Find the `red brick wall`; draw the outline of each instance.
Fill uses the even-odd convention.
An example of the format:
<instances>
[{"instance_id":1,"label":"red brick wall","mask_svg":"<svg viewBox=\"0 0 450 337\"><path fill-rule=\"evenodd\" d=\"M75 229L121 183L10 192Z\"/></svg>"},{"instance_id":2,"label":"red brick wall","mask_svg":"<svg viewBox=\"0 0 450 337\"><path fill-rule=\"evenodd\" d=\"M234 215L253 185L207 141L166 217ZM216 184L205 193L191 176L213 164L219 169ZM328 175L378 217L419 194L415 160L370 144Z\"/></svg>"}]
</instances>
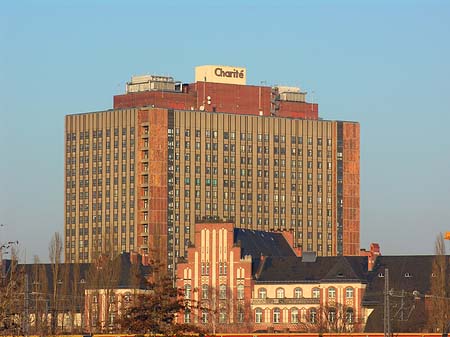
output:
<instances>
[{"instance_id":1,"label":"red brick wall","mask_svg":"<svg viewBox=\"0 0 450 337\"><path fill-rule=\"evenodd\" d=\"M137 155L138 161L136 166L137 172L138 204L137 239L138 248L143 244L141 220L142 220L142 191L140 187L142 180L142 155L143 151L142 126L146 124L149 128L148 156L148 194L149 192L148 216L149 252L151 258L167 266L167 210L168 204L167 177L168 139L167 135L168 123L168 113L166 109L159 109L153 108L138 111L138 141L139 147ZM143 256L145 262L147 256Z\"/></svg>"},{"instance_id":2,"label":"red brick wall","mask_svg":"<svg viewBox=\"0 0 450 337\"><path fill-rule=\"evenodd\" d=\"M184 86L183 92L146 91L113 96L113 105L115 109L124 108L150 106L162 108L168 108L184 110L199 109L203 105L206 111L213 111L240 114L259 115L261 110L263 116L271 116L271 109L272 91L270 87L264 86L258 86L227 84L204 82L198 82ZM282 117L312 119L318 119L318 105L304 102L298 102L280 101L277 115ZM211 97L210 104L208 104L207 96Z\"/></svg>"},{"instance_id":3,"label":"red brick wall","mask_svg":"<svg viewBox=\"0 0 450 337\"><path fill-rule=\"evenodd\" d=\"M242 268L244 272L243 282L244 288L244 299L248 301L251 299L252 281L251 260L245 259L241 259L241 248L233 245L233 223L203 223L195 225L195 246L188 248L187 262L177 264L177 288L184 289L185 284L191 284L192 290L193 308L191 312L191 322L196 324L200 320L201 314L199 310L194 306L196 298L201 303L201 293L202 284L207 284L211 287L211 291L217 292L215 297L218 303L220 300L218 294L219 284L225 284L232 293L228 297L228 302L235 301L227 308L236 310L237 301L237 279L238 269ZM226 263L228 267L226 275L220 275L219 270L219 255L224 253L227 257ZM219 230L226 229L227 246L226 247L226 255L219 247L220 241ZM203 276L201 270L202 256L202 248L205 259L209 264L209 273ZM206 239L205 246L202 247L202 237L201 232L209 230L209 239ZM186 269L190 269L192 273L191 279L184 279ZM178 315L178 322L184 322L184 315ZM236 320L236 312L233 312L233 320ZM211 300L206 300L207 305L211 305ZM196 253L198 259L196 264ZM232 313L229 311L230 319ZM198 290L194 293L194 289ZM215 304L219 307L219 303ZM213 242L216 243L214 247ZM209 255L208 259L205 257Z\"/></svg>"},{"instance_id":4,"label":"red brick wall","mask_svg":"<svg viewBox=\"0 0 450 337\"><path fill-rule=\"evenodd\" d=\"M358 123L351 123L343 122L343 135L344 149L343 158L344 162L343 183L343 221L344 225L343 240L344 244L343 249L343 255L359 255L360 245L360 128Z\"/></svg>"},{"instance_id":5,"label":"red brick wall","mask_svg":"<svg viewBox=\"0 0 450 337\"><path fill-rule=\"evenodd\" d=\"M318 104L313 103L299 102L283 101L279 101L279 110L276 116L293 118L312 119L318 119Z\"/></svg>"},{"instance_id":6,"label":"red brick wall","mask_svg":"<svg viewBox=\"0 0 450 337\"><path fill-rule=\"evenodd\" d=\"M240 85L203 82L197 82L189 86L196 95L197 101L199 106L205 102L205 109L208 111L213 111L214 106L217 112L223 112L239 114L243 114L258 115L261 107L264 116L270 116L271 87L267 87ZM209 106L205 100L209 95L211 98L211 103Z\"/></svg>"},{"instance_id":7,"label":"red brick wall","mask_svg":"<svg viewBox=\"0 0 450 337\"><path fill-rule=\"evenodd\" d=\"M113 97L113 106L115 109L124 108L135 107L152 106L162 108L168 108L184 110L189 110L193 107L196 108L195 96L188 93L157 91L144 91L146 92L128 93L130 94L117 95Z\"/></svg>"}]
</instances>

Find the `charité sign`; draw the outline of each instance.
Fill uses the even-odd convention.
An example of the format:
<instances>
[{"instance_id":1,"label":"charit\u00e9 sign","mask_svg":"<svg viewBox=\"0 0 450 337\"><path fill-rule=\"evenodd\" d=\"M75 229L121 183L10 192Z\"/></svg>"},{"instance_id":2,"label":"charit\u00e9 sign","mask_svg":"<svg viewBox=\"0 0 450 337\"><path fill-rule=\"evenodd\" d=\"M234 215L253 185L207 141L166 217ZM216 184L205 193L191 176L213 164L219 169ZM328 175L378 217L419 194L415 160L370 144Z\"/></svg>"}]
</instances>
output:
<instances>
[{"instance_id":1,"label":"charit\u00e9 sign","mask_svg":"<svg viewBox=\"0 0 450 337\"><path fill-rule=\"evenodd\" d=\"M205 65L203 66L197 66L195 69L195 81L198 82L204 81L218 83L237 84L246 85L246 69L241 67L226 66L220 65Z\"/></svg>"}]
</instances>

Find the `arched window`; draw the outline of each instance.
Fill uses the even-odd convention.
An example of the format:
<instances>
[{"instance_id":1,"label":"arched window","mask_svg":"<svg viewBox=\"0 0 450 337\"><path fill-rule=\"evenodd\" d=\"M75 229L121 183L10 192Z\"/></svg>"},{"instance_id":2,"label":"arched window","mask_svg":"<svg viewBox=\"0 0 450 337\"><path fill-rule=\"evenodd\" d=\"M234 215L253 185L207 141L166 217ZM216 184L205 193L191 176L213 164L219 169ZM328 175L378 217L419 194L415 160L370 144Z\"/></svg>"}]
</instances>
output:
<instances>
[{"instance_id":1,"label":"arched window","mask_svg":"<svg viewBox=\"0 0 450 337\"><path fill-rule=\"evenodd\" d=\"M283 288L277 288L276 293L276 298L282 298L286 297L284 295L285 293Z\"/></svg>"},{"instance_id":2,"label":"arched window","mask_svg":"<svg viewBox=\"0 0 450 337\"><path fill-rule=\"evenodd\" d=\"M227 288L225 284L221 284L219 287L219 299L226 299L227 297Z\"/></svg>"},{"instance_id":3,"label":"arched window","mask_svg":"<svg viewBox=\"0 0 450 337\"><path fill-rule=\"evenodd\" d=\"M353 324L354 322L354 312L352 308L347 308L346 313L346 322L350 324Z\"/></svg>"},{"instance_id":4,"label":"arched window","mask_svg":"<svg viewBox=\"0 0 450 337\"><path fill-rule=\"evenodd\" d=\"M188 283L187 285L186 283L184 291L184 295L185 299L190 299L191 297L191 287Z\"/></svg>"},{"instance_id":5,"label":"arched window","mask_svg":"<svg viewBox=\"0 0 450 337\"><path fill-rule=\"evenodd\" d=\"M262 299L266 299L267 297L267 292L265 288L259 288L258 293L258 298Z\"/></svg>"},{"instance_id":6,"label":"arched window","mask_svg":"<svg viewBox=\"0 0 450 337\"><path fill-rule=\"evenodd\" d=\"M203 284L202 287L202 299L208 299L209 288L207 284Z\"/></svg>"},{"instance_id":7,"label":"arched window","mask_svg":"<svg viewBox=\"0 0 450 337\"><path fill-rule=\"evenodd\" d=\"M297 287L297 288L294 289L294 298L301 298L302 296L302 289Z\"/></svg>"},{"instance_id":8,"label":"arched window","mask_svg":"<svg viewBox=\"0 0 450 337\"><path fill-rule=\"evenodd\" d=\"M328 297L333 299L336 298L336 289L332 287L331 287L329 288L328 289Z\"/></svg>"},{"instance_id":9,"label":"arched window","mask_svg":"<svg viewBox=\"0 0 450 337\"><path fill-rule=\"evenodd\" d=\"M346 288L346 298L349 299L353 298L354 293L354 289L350 287Z\"/></svg>"},{"instance_id":10,"label":"arched window","mask_svg":"<svg viewBox=\"0 0 450 337\"><path fill-rule=\"evenodd\" d=\"M238 285L237 286L237 299L244 299L244 285L240 284Z\"/></svg>"},{"instance_id":11,"label":"arched window","mask_svg":"<svg viewBox=\"0 0 450 337\"><path fill-rule=\"evenodd\" d=\"M223 324L226 323L227 318L227 314L225 309L221 309L219 313L219 323Z\"/></svg>"},{"instance_id":12,"label":"arched window","mask_svg":"<svg viewBox=\"0 0 450 337\"><path fill-rule=\"evenodd\" d=\"M128 292L123 295L123 300L126 304L131 302L131 293Z\"/></svg>"},{"instance_id":13,"label":"arched window","mask_svg":"<svg viewBox=\"0 0 450 337\"><path fill-rule=\"evenodd\" d=\"M309 319L310 323L315 324L317 321L317 310L315 308L311 308L309 311Z\"/></svg>"},{"instance_id":14,"label":"arched window","mask_svg":"<svg viewBox=\"0 0 450 337\"><path fill-rule=\"evenodd\" d=\"M320 289L318 288L313 288L312 291L312 298L320 298Z\"/></svg>"},{"instance_id":15,"label":"arched window","mask_svg":"<svg viewBox=\"0 0 450 337\"><path fill-rule=\"evenodd\" d=\"M237 312L237 322L240 323L244 322L244 309L242 305L238 305Z\"/></svg>"},{"instance_id":16,"label":"arched window","mask_svg":"<svg viewBox=\"0 0 450 337\"><path fill-rule=\"evenodd\" d=\"M263 312L261 308L256 308L255 311L255 322L258 323L262 323L263 321Z\"/></svg>"},{"instance_id":17,"label":"arched window","mask_svg":"<svg viewBox=\"0 0 450 337\"><path fill-rule=\"evenodd\" d=\"M273 323L280 323L281 314L281 310L278 308L274 308L273 311Z\"/></svg>"},{"instance_id":18,"label":"arched window","mask_svg":"<svg viewBox=\"0 0 450 337\"><path fill-rule=\"evenodd\" d=\"M328 311L328 320L330 323L334 323L336 319L336 309L334 308L329 308Z\"/></svg>"},{"instance_id":19,"label":"arched window","mask_svg":"<svg viewBox=\"0 0 450 337\"><path fill-rule=\"evenodd\" d=\"M186 309L184 313L184 323L190 323L191 321L191 314L190 309Z\"/></svg>"},{"instance_id":20,"label":"arched window","mask_svg":"<svg viewBox=\"0 0 450 337\"><path fill-rule=\"evenodd\" d=\"M299 310L296 308L292 308L291 311L291 323L299 323Z\"/></svg>"},{"instance_id":21,"label":"arched window","mask_svg":"<svg viewBox=\"0 0 450 337\"><path fill-rule=\"evenodd\" d=\"M208 311L204 310L202 311L201 322L204 324L208 323Z\"/></svg>"}]
</instances>

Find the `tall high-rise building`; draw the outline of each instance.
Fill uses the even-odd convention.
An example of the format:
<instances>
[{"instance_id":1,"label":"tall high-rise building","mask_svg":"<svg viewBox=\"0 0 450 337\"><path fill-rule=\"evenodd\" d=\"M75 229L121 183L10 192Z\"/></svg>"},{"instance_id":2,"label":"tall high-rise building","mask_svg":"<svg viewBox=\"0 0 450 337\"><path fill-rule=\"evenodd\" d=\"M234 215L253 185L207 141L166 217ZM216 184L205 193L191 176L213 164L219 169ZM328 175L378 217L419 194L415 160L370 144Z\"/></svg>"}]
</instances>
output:
<instances>
[{"instance_id":1,"label":"tall high-rise building","mask_svg":"<svg viewBox=\"0 0 450 337\"><path fill-rule=\"evenodd\" d=\"M88 262L101 252L137 251L145 256L159 260L172 269L178 257L185 256L188 246L194 239L194 223L206 216L232 220L237 227L270 231L293 230L295 244L304 251L316 251L318 255L358 255L360 246L359 214L359 123L318 119L318 106L305 101L306 95L299 88L285 87L250 86L245 84L246 69L221 66L205 66L196 68L196 83L183 85L169 77L153 76L135 76L127 86L127 94L114 96L114 110L68 115L65 121L66 144L65 167L65 256L67 262L75 261Z\"/></svg>"}]
</instances>

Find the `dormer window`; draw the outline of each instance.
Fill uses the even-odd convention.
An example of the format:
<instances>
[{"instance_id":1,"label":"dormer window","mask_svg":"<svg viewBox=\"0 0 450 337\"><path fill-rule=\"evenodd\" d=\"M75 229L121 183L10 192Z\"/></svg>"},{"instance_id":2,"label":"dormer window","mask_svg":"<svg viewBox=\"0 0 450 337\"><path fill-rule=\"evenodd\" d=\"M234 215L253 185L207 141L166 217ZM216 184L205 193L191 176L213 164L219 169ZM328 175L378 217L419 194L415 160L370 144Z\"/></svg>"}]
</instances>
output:
<instances>
[{"instance_id":1,"label":"dormer window","mask_svg":"<svg viewBox=\"0 0 450 337\"><path fill-rule=\"evenodd\" d=\"M379 278L383 278L384 277L384 273L382 272L381 271L378 275Z\"/></svg>"},{"instance_id":2,"label":"dormer window","mask_svg":"<svg viewBox=\"0 0 450 337\"><path fill-rule=\"evenodd\" d=\"M407 273L404 274L404 277L406 278L410 278L413 276L411 274L407 272Z\"/></svg>"}]
</instances>

